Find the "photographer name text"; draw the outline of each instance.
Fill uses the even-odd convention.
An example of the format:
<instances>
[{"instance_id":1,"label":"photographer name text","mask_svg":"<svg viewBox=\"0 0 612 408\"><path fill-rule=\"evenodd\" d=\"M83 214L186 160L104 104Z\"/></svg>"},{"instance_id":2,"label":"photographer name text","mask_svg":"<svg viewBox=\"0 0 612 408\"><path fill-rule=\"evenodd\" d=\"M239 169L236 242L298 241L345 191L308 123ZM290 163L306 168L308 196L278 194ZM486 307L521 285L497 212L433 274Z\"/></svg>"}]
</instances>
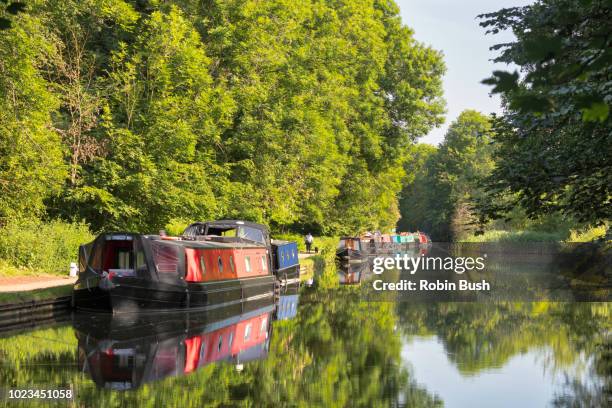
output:
<instances>
[{"instance_id":1,"label":"photographer name text","mask_svg":"<svg viewBox=\"0 0 612 408\"><path fill-rule=\"evenodd\" d=\"M406 271L413 276L417 271L453 272L460 275L467 271L482 271L485 267L486 254L482 257L439 257L411 256L397 254L393 257L378 257L373 260L373 273L379 275L388 270L397 270ZM374 290L381 291L491 291L491 284L485 280L475 281L463 279L455 282L444 279L429 280L425 279L415 280L401 280L397 282L387 282L379 279L372 282Z\"/></svg>"}]
</instances>

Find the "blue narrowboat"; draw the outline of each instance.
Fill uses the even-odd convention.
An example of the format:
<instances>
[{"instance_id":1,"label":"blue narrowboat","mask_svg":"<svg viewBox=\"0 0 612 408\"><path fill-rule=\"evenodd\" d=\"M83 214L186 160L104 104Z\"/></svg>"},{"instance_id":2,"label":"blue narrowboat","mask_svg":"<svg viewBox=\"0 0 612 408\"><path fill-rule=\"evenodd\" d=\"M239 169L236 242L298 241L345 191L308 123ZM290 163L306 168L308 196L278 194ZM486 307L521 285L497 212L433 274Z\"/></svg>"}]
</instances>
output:
<instances>
[{"instance_id":1,"label":"blue narrowboat","mask_svg":"<svg viewBox=\"0 0 612 408\"><path fill-rule=\"evenodd\" d=\"M299 275L300 269L299 264L297 243L292 241L272 240L271 244L273 265L273 269L278 278L286 284L289 284L295 282L299 282Z\"/></svg>"}]
</instances>

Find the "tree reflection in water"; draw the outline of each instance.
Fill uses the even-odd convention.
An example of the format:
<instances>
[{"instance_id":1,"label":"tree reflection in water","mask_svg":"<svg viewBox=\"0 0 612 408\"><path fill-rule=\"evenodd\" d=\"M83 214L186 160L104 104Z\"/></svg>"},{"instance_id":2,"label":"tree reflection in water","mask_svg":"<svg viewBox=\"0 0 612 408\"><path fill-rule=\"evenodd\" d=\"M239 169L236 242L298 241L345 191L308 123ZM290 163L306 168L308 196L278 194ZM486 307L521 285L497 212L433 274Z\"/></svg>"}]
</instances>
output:
<instances>
[{"instance_id":1,"label":"tree reflection in water","mask_svg":"<svg viewBox=\"0 0 612 408\"><path fill-rule=\"evenodd\" d=\"M546 370L565 376L565 384L551 403L556 406L608 406L612 395L612 359L610 331L612 327L611 315L612 303L575 303L531 302L527 303L449 303L427 304L399 303L397 310L400 329L406 337L429 335L434 335L443 343L447 357L463 375L476 375L485 370L502 367L513 357L531 350L548 349L544 363ZM584 367L580 375L576 375L576 367Z\"/></svg>"},{"instance_id":2,"label":"tree reflection in water","mask_svg":"<svg viewBox=\"0 0 612 408\"><path fill-rule=\"evenodd\" d=\"M79 406L185 406L232 405L255 406L440 406L444 403L425 387L417 385L401 355L402 336L433 335L443 342L447 356L463 375L474 375L489 368L504 366L512 357L530 349L547 347L550 351L547 369L561 371L581 361L591 362L584 377L599 380L586 383L579 378L569 377L566 386L551 402L558 406L598 406L610 396L610 339L605 337L611 328L610 315L611 307L606 304L534 303L474 304L467 303L425 304L362 301L356 285L329 289L301 288L297 316L290 312L272 323L267 351L237 370L235 360L204 363L190 373L141 383L134 390L116 391L96 386L89 374L78 365L77 340L72 326L61 326L0 338L0 386L14 388L39 384L74 387ZM44 405L43 401L22 401L23 406ZM178 334L179 345L194 334ZM161 325L155 324L159 333Z\"/></svg>"}]
</instances>

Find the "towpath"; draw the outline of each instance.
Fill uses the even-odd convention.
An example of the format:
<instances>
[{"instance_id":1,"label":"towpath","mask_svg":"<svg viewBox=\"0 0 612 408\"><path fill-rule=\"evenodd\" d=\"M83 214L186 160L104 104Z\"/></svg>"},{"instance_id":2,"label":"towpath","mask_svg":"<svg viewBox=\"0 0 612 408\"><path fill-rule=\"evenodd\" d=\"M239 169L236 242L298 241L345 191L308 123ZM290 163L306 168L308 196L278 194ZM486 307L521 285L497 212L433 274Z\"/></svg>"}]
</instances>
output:
<instances>
[{"instance_id":1,"label":"towpath","mask_svg":"<svg viewBox=\"0 0 612 408\"><path fill-rule=\"evenodd\" d=\"M73 284L76 280L76 277L46 276L20 276L18 277L0 277L0 292L17 292L33 290Z\"/></svg>"}]
</instances>

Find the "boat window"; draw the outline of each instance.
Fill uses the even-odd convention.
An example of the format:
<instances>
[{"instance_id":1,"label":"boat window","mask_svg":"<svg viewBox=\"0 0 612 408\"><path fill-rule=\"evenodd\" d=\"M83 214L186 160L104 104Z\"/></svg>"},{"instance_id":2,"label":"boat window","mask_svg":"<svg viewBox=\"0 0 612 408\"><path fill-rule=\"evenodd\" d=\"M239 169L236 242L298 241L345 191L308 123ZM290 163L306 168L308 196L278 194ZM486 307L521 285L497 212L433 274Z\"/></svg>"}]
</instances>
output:
<instances>
[{"instance_id":1,"label":"boat window","mask_svg":"<svg viewBox=\"0 0 612 408\"><path fill-rule=\"evenodd\" d=\"M131 269L131 259L132 251L129 249L124 249L122 248L117 250L117 261L116 263L117 269Z\"/></svg>"},{"instance_id":2,"label":"boat window","mask_svg":"<svg viewBox=\"0 0 612 408\"><path fill-rule=\"evenodd\" d=\"M261 323L260 332L260 334L263 334L265 331L267 327L267 318L264 318Z\"/></svg>"},{"instance_id":3,"label":"boat window","mask_svg":"<svg viewBox=\"0 0 612 408\"><path fill-rule=\"evenodd\" d=\"M245 259L245 269L247 273L250 273L251 271L250 257L248 256L246 256Z\"/></svg>"},{"instance_id":4,"label":"boat window","mask_svg":"<svg viewBox=\"0 0 612 408\"><path fill-rule=\"evenodd\" d=\"M218 347L217 345L218 351L221 351L223 342L223 337L224 336L220 335L218 341Z\"/></svg>"},{"instance_id":5,"label":"boat window","mask_svg":"<svg viewBox=\"0 0 612 408\"><path fill-rule=\"evenodd\" d=\"M140 250L136 252L136 269L140 269L142 268L146 269L147 265L146 266L146 261L144 253L142 250Z\"/></svg>"},{"instance_id":6,"label":"boat window","mask_svg":"<svg viewBox=\"0 0 612 408\"><path fill-rule=\"evenodd\" d=\"M229 338L228 341L228 347L231 347L233 342L233 338L234 336L233 332L230 332Z\"/></svg>"},{"instance_id":7,"label":"boat window","mask_svg":"<svg viewBox=\"0 0 612 408\"><path fill-rule=\"evenodd\" d=\"M237 235L237 230L235 229L228 229L230 230L223 231L221 235L225 237L236 237Z\"/></svg>"},{"instance_id":8,"label":"boat window","mask_svg":"<svg viewBox=\"0 0 612 408\"><path fill-rule=\"evenodd\" d=\"M339 249L345 248L346 246L346 241L344 240L340 240L338 246Z\"/></svg>"},{"instance_id":9,"label":"boat window","mask_svg":"<svg viewBox=\"0 0 612 408\"><path fill-rule=\"evenodd\" d=\"M203 276L206 274L206 268L204 255L200 255L199 259L200 269Z\"/></svg>"},{"instance_id":10,"label":"boat window","mask_svg":"<svg viewBox=\"0 0 612 408\"><path fill-rule=\"evenodd\" d=\"M200 350L199 358L200 364L205 361L206 355L206 343L204 342L202 342Z\"/></svg>"},{"instance_id":11,"label":"boat window","mask_svg":"<svg viewBox=\"0 0 612 408\"><path fill-rule=\"evenodd\" d=\"M218 256L218 265L219 273L223 273L223 264L221 256Z\"/></svg>"},{"instance_id":12,"label":"boat window","mask_svg":"<svg viewBox=\"0 0 612 408\"><path fill-rule=\"evenodd\" d=\"M240 226L239 231L238 237L265 244L265 240L264 235L262 231L256 228L246 226Z\"/></svg>"},{"instance_id":13,"label":"boat window","mask_svg":"<svg viewBox=\"0 0 612 408\"><path fill-rule=\"evenodd\" d=\"M284 251L280 251L281 257L281 263L284 263L285 260Z\"/></svg>"},{"instance_id":14,"label":"boat window","mask_svg":"<svg viewBox=\"0 0 612 408\"><path fill-rule=\"evenodd\" d=\"M262 270L265 271L267 270L266 265L266 263L265 256L262 256L261 259Z\"/></svg>"},{"instance_id":15,"label":"boat window","mask_svg":"<svg viewBox=\"0 0 612 408\"><path fill-rule=\"evenodd\" d=\"M252 324L247 324L245 328L244 339L249 341L251 332Z\"/></svg>"},{"instance_id":16,"label":"boat window","mask_svg":"<svg viewBox=\"0 0 612 408\"><path fill-rule=\"evenodd\" d=\"M229 260L231 272L234 273L235 271L235 267L233 257L234 256L230 255Z\"/></svg>"},{"instance_id":17,"label":"boat window","mask_svg":"<svg viewBox=\"0 0 612 408\"><path fill-rule=\"evenodd\" d=\"M219 228L211 227L206 231L206 235L210 235L228 237L235 237L238 235L237 230L236 228Z\"/></svg>"}]
</instances>

